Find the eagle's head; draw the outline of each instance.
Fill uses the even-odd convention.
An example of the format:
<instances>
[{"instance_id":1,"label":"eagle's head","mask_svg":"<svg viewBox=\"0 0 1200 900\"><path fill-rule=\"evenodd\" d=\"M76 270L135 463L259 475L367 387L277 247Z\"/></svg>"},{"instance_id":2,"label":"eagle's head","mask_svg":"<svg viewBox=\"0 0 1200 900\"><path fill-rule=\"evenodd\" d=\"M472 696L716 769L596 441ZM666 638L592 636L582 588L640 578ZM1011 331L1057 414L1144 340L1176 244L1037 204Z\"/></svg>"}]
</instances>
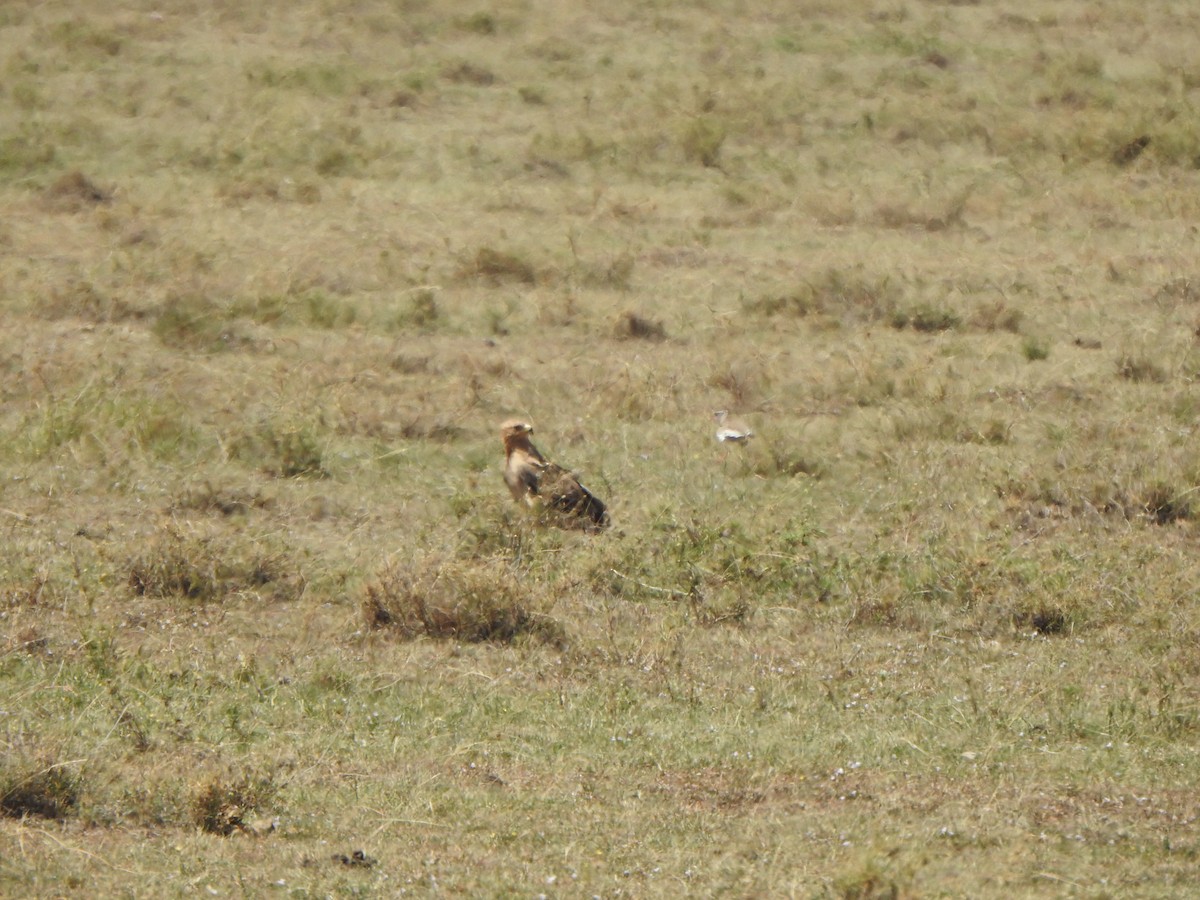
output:
<instances>
[{"instance_id":1,"label":"eagle's head","mask_svg":"<svg viewBox=\"0 0 1200 900\"><path fill-rule=\"evenodd\" d=\"M500 427L501 436L506 439L513 436L533 434L533 426L526 421L514 418L504 421Z\"/></svg>"},{"instance_id":2,"label":"eagle's head","mask_svg":"<svg viewBox=\"0 0 1200 900\"><path fill-rule=\"evenodd\" d=\"M516 448L529 449L530 445L529 437L533 432L533 426L527 421L520 419L510 419L503 422L500 427L500 434L507 454Z\"/></svg>"}]
</instances>

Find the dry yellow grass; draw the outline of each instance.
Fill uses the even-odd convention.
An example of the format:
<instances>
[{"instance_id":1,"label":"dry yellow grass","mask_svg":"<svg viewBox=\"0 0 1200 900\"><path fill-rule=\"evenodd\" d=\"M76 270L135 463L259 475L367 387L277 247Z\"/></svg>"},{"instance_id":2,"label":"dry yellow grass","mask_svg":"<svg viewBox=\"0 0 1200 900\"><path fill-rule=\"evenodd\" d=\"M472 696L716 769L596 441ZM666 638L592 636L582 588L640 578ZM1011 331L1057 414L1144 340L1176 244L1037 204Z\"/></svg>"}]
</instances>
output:
<instances>
[{"instance_id":1,"label":"dry yellow grass","mask_svg":"<svg viewBox=\"0 0 1200 900\"><path fill-rule=\"evenodd\" d=\"M1197 860L1197 410L1197 69L1193 46L1200 13L1184 2L609 4L325 3L6 3L0 14L0 689L0 895L583 896L1188 896ZM600 536L547 527L511 504L500 475L494 425L517 409L531 415L610 507L614 527ZM727 407L754 420L755 440L723 464L710 413Z\"/></svg>"}]
</instances>

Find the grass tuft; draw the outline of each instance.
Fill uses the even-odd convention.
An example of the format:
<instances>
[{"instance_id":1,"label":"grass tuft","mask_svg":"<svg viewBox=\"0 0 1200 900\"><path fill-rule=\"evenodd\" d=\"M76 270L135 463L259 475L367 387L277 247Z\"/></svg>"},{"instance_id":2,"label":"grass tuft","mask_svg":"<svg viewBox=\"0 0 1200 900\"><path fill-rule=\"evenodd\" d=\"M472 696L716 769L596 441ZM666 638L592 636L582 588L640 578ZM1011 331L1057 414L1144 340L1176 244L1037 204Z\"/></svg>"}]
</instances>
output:
<instances>
[{"instance_id":1,"label":"grass tuft","mask_svg":"<svg viewBox=\"0 0 1200 900\"><path fill-rule=\"evenodd\" d=\"M415 328L421 330L428 330L437 326L443 319L443 313L434 290L427 288L423 288L413 292L409 298L407 305L396 317L393 324L397 330L403 330L407 328Z\"/></svg>"},{"instance_id":2,"label":"grass tuft","mask_svg":"<svg viewBox=\"0 0 1200 900\"><path fill-rule=\"evenodd\" d=\"M172 511L192 510L215 513L226 517L247 515L255 509L266 509L272 506L272 501L256 491L249 491L236 488L220 488L206 482L203 487L186 491L174 505Z\"/></svg>"},{"instance_id":3,"label":"grass tuft","mask_svg":"<svg viewBox=\"0 0 1200 900\"><path fill-rule=\"evenodd\" d=\"M126 581L129 588L136 595L157 598L182 598L202 603L219 602L232 595L267 590L275 597L291 597L303 582L303 575L293 566L289 566L282 554L265 550L254 544L184 534L173 528L167 528L151 539L143 550L128 560Z\"/></svg>"},{"instance_id":4,"label":"grass tuft","mask_svg":"<svg viewBox=\"0 0 1200 900\"><path fill-rule=\"evenodd\" d=\"M512 643L522 637L562 647L566 642L566 632L557 621L535 610L528 588L507 564L487 561L429 560L420 565L386 566L367 587L361 610L368 629L385 629L407 639L419 636L475 643Z\"/></svg>"},{"instance_id":5,"label":"grass tuft","mask_svg":"<svg viewBox=\"0 0 1200 900\"><path fill-rule=\"evenodd\" d=\"M1022 342L1022 353L1025 359L1030 362L1043 361L1049 358L1050 354L1050 345L1044 338L1032 336L1028 336Z\"/></svg>"},{"instance_id":6,"label":"grass tuft","mask_svg":"<svg viewBox=\"0 0 1200 900\"><path fill-rule=\"evenodd\" d=\"M888 276L872 276L855 269L828 268L818 273L806 282L793 290L742 301L743 310L751 314L770 317L789 317L802 318L816 314L824 315L845 325L867 322L885 321L894 317L902 295L900 285Z\"/></svg>"},{"instance_id":7,"label":"grass tuft","mask_svg":"<svg viewBox=\"0 0 1200 900\"><path fill-rule=\"evenodd\" d=\"M1151 143L1152 138L1148 135L1141 135L1118 146L1113 152L1111 157L1113 164L1119 167L1124 167L1128 166L1138 159Z\"/></svg>"},{"instance_id":8,"label":"grass tuft","mask_svg":"<svg viewBox=\"0 0 1200 900\"><path fill-rule=\"evenodd\" d=\"M1024 317L1023 311L1019 308L1010 305L1001 299L977 309L970 318L970 324L974 327L987 332L1004 331L1019 334Z\"/></svg>"},{"instance_id":9,"label":"grass tuft","mask_svg":"<svg viewBox=\"0 0 1200 900\"><path fill-rule=\"evenodd\" d=\"M1013 626L1019 631L1029 631L1048 636L1057 636L1071 633L1073 626L1072 618L1061 606L1052 602L1037 602L1030 606L1018 610L1013 617Z\"/></svg>"},{"instance_id":10,"label":"grass tuft","mask_svg":"<svg viewBox=\"0 0 1200 900\"><path fill-rule=\"evenodd\" d=\"M1130 381L1141 383L1166 383L1169 379L1169 375L1166 369L1154 359L1145 355L1126 354L1117 361L1116 370L1119 376Z\"/></svg>"},{"instance_id":11,"label":"grass tuft","mask_svg":"<svg viewBox=\"0 0 1200 900\"><path fill-rule=\"evenodd\" d=\"M500 30L496 17L488 11L479 11L457 21L457 26L464 31L480 35L489 36L495 35Z\"/></svg>"},{"instance_id":12,"label":"grass tuft","mask_svg":"<svg viewBox=\"0 0 1200 900\"><path fill-rule=\"evenodd\" d=\"M110 204L113 197L112 192L99 187L81 171L75 170L58 177L44 192L44 196L50 208L68 211L76 211L99 205Z\"/></svg>"},{"instance_id":13,"label":"grass tuft","mask_svg":"<svg viewBox=\"0 0 1200 900\"><path fill-rule=\"evenodd\" d=\"M502 252L489 247L479 249L469 263L460 269L460 276L483 279L493 284L516 281L525 284L534 284L537 279L537 271L533 265L518 255Z\"/></svg>"},{"instance_id":14,"label":"grass tuft","mask_svg":"<svg viewBox=\"0 0 1200 900\"><path fill-rule=\"evenodd\" d=\"M196 789L190 805L193 824L206 833L221 836L228 836L240 831L249 832L253 830L249 820L252 815L262 810L275 799L280 789L272 777L249 773L238 776L218 775L210 777Z\"/></svg>"},{"instance_id":15,"label":"grass tuft","mask_svg":"<svg viewBox=\"0 0 1200 900\"><path fill-rule=\"evenodd\" d=\"M865 864L860 868L836 878L834 884L836 895L843 900L908 900L915 895L906 886L904 879L898 880L888 873L889 866L872 861Z\"/></svg>"},{"instance_id":16,"label":"grass tuft","mask_svg":"<svg viewBox=\"0 0 1200 900\"><path fill-rule=\"evenodd\" d=\"M1178 490L1168 483L1158 482L1149 487L1145 494L1143 502L1147 514L1155 524L1164 525L1185 522L1195 519L1197 515L1197 505L1194 499L1196 488Z\"/></svg>"},{"instance_id":17,"label":"grass tuft","mask_svg":"<svg viewBox=\"0 0 1200 900\"><path fill-rule=\"evenodd\" d=\"M891 325L898 330L911 327L915 331L929 333L951 330L957 328L961 323L961 317L947 307L931 304L920 304L910 309L896 310L891 317Z\"/></svg>"},{"instance_id":18,"label":"grass tuft","mask_svg":"<svg viewBox=\"0 0 1200 900\"><path fill-rule=\"evenodd\" d=\"M727 136L726 129L712 118L702 116L689 121L681 135L681 145L684 158L689 162L697 163L707 168L720 168L721 160L721 152Z\"/></svg>"},{"instance_id":19,"label":"grass tuft","mask_svg":"<svg viewBox=\"0 0 1200 900\"><path fill-rule=\"evenodd\" d=\"M766 455L757 455L752 469L755 473L764 477L782 476L787 477L807 476L816 479L824 478L829 472L827 464L822 460L800 450L787 446L772 445Z\"/></svg>"},{"instance_id":20,"label":"grass tuft","mask_svg":"<svg viewBox=\"0 0 1200 900\"><path fill-rule=\"evenodd\" d=\"M158 310L154 316L151 330L163 343L171 347L210 351L229 349L237 340L224 312L215 302L201 295L193 294L182 294L169 297Z\"/></svg>"},{"instance_id":21,"label":"grass tuft","mask_svg":"<svg viewBox=\"0 0 1200 900\"><path fill-rule=\"evenodd\" d=\"M494 72L487 68L468 61L462 61L443 70L442 74L444 78L452 82L477 86L489 86L497 83L498 79Z\"/></svg>"},{"instance_id":22,"label":"grass tuft","mask_svg":"<svg viewBox=\"0 0 1200 900\"><path fill-rule=\"evenodd\" d=\"M47 819L62 820L77 808L80 797L80 779L64 764L47 763L43 760L26 763L11 759L0 764L0 813L11 818L34 816Z\"/></svg>"},{"instance_id":23,"label":"grass tuft","mask_svg":"<svg viewBox=\"0 0 1200 900\"><path fill-rule=\"evenodd\" d=\"M631 311L625 311L618 317L614 330L615 337L619 339L626 339L647 340L653 342L663 341L667 339L667 333L662 321L648 318Z\"/></svg>"},{"instance_id":24,"label":"grass tuft","mask_svg":"<svg viewBox=\"0 0 1200 900\"><path fill-rule=\"evenodd\" d=\"M255 465L271 477L283 479L303 478L320 479L331 477L325 459L323 432L316 423L268 421L234 438L230 443L231 455L241 461Z\"/></svg>"}]
</instances>

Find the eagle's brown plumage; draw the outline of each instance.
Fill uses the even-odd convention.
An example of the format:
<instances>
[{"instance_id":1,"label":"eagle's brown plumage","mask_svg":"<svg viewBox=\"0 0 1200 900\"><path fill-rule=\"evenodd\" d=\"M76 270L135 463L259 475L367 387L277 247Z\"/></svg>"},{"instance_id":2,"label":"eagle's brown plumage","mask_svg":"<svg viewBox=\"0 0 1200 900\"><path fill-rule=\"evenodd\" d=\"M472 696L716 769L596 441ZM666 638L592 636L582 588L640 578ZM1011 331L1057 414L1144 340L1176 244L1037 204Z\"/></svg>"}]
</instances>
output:
<instances>
[{"instance_id":1,"label":"eagle's brown plumage","mask_svg":"<svg viewBox=\"0 0 1200 900\"><path fill-rule=\"evenodd\" d=\"M605 504L584 487L571 472L547 460L531 442L532 426L523 420L509 419L501 425L501 436L506 456L504 475L505 481L515 500L533 507L540 505L577 518L589 528L603 528L610 523Z\"/></svg>"}]
</instances>

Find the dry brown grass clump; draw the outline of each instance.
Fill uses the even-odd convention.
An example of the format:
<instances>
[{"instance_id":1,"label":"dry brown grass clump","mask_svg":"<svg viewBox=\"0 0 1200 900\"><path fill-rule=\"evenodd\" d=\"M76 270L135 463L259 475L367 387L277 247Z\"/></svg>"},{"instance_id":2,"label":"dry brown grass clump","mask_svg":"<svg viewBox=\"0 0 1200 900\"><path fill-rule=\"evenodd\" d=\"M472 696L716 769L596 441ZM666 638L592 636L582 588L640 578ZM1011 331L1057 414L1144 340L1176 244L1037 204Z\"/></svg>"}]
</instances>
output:
<instances>
[{"instance_id":1,"label":"dry brown grass clump","mask_svg":"<svg viewBox=\"0 0 1200 900\"><path fill-rule=\"evenodd\" d=\"M59 820L64 818L78 806L80 792L79 779L64 765L39 761L30 766L15 765L10 769L6 764L0 772L0 813L7 817L22 818L29 816Z\"/></svg>"},{"instance_id":2,"label":"dry brown grass clump","mask_svg":"<svg viewBox=\"0 0 1200 900\"><path fill-rule=\"evenodd\" d=\"M113 198L112 192L96 185L94 181L79 170L74 170L59 177L43 193L49 209L60 211L78 211L91 206L109 204Z\"/></svg>"},{"instance_id":3,"label":"dry brown grass clump","mask_svg":"<svg viewBox=\"0 0 1200 900\"><path fill-rule=\"evenodd\" d=\"M266 589L274 596L290 595L303 580L299 572L289 570L281 556L255 546L203 536L186 535L176 529L168 528L148 542L143 550L127 561L127 584L136 595L156 598L179 597L204 603L219 601L228 595Z\"/></svg>"},{"instance_id":4,"label":"dry brown grass clump","mask_svg":"<svg viewBox=\"0 0 1200 900\"><path fill-rule=\"evenodd\" d=\"M512 253L499 251L490 247L482 247L460 270L460 276L483 279L493 284L508 282L515 282L532 285L537 279L537 271L533 265L526 260Z\"/></svg>"},{"instance_id":5,"label":"dry brown grass clump","mask_svg":"<svg viewBox=\"0 0 1200 900\"><path fill-rule=\"evenodd\" d=\"M190 803L193 823L206 833L227 837L237 831L252 831L249 818L273 800L280 789L271 777L251 774L244 774L236 777L213 776L199 787Z\"/></svg>"},{"instance_id":6,"label":"dry brown grass clump","mask_svg":"<svg viewBox=\"0 0 1200 900\"><path fill-rule=\"evenodd\" d=\"M420 565L388 565L367 588L362 607L367 627L373 629L386 629L407 639L423 635L430 638L458 640L470 643L512 643L523 637L558 645L566 643L565 631L558 622L537 610L529 588L508 565L490 561L433 560Z\"/></svg>"},{"instance_id":7,"label":"dry brown grass clump","mask_svg":"<svg viewBox=\"0 0 1200 900\"><path fill-rule=\"evenodd\" d=\"M626 311L618 317L614 332L617 339L637 339L655 342L666 340L667 332L661 320L653 319L640 315L632 311Z\"/></svg>"}]
</instances>

